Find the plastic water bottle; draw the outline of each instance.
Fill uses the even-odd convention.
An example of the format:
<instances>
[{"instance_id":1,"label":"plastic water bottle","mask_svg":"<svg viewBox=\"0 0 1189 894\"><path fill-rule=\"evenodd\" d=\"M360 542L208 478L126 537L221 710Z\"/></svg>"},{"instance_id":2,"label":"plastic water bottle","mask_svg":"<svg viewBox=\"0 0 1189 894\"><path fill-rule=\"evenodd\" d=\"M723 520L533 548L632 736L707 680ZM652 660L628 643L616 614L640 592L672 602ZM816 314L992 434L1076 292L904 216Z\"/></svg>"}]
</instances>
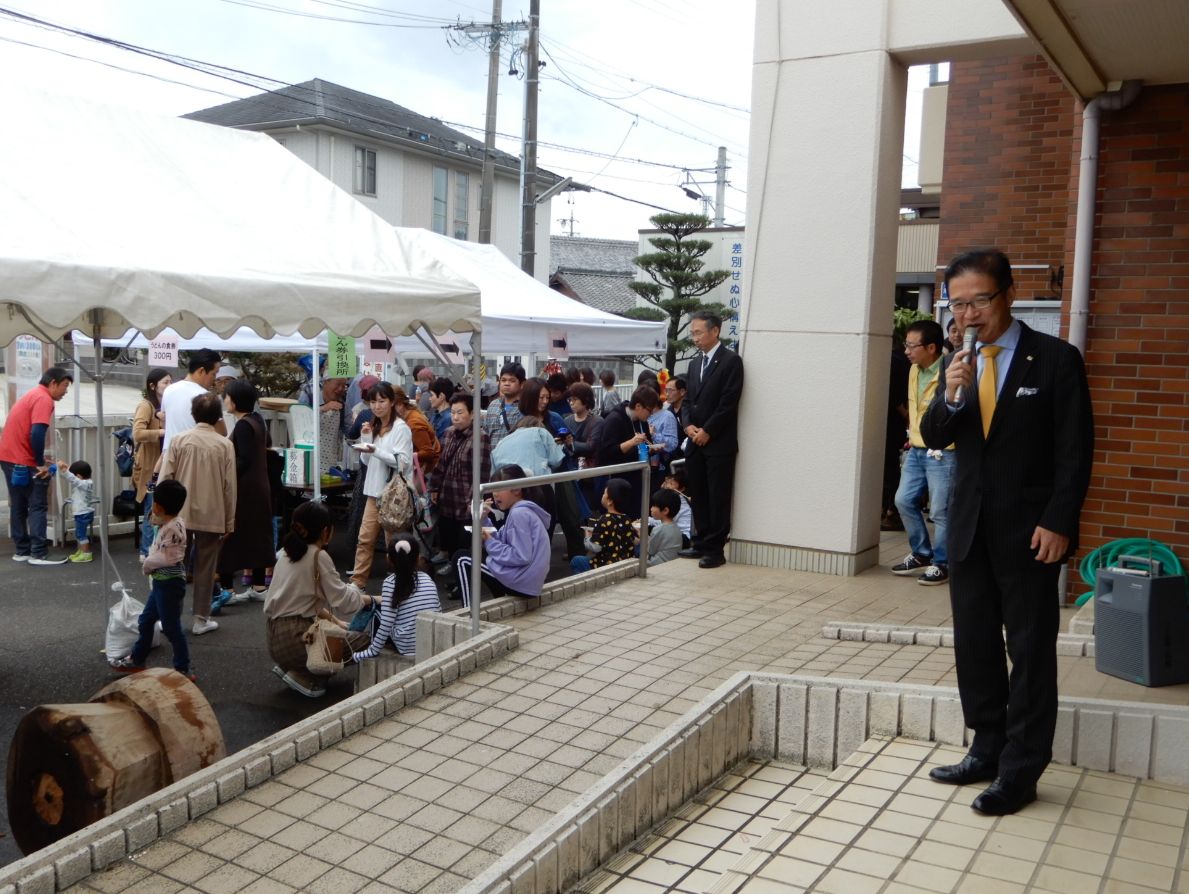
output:
<instances>
[{"instance_id":1,"label":"plastic water bottle","mask_svg":"<svg viewBox=\"0 0 1189 894\"><path fill-rule=\"evenodd\" d=\"M638 445L638 460L646 464L649 460L649 447L647 443L642 443Z\"/></svg>"}]
</instances>

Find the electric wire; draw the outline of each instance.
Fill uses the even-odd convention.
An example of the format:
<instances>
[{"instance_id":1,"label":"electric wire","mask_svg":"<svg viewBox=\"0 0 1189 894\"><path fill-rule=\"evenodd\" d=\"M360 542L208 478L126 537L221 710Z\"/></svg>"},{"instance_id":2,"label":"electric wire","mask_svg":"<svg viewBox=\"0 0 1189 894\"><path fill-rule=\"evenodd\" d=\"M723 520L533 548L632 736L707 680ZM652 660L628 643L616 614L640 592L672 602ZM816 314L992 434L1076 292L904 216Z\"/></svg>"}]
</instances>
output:
<instances>
[{"instance_id":1,"label":"electric wire","mask_svg":"<svg viewBox=\"0 0 1189 894\"><path fill-rule=\"evenodd\" d=\"M0 6L0 15L24 24L82 39L163 62L254 89L272 92L282 89L291 91L289 98L317 108L318 103L315 99L294 95L292 91L302 91L316 96L314 89L234 68L149 48L42 19ZM98 64L167 83L172 83L225 96L231 95L212 89L176 81L153 73L126 68L89 57L81 56L31 43L2 38L7 41ZM619 158L615 155L539 142L540 146L638 164L652 165L678 170L711 171L715 168L689 168L685 166L635 159ZM355 119L390 127L392 122L359 114L357 110L347 111L322 103L323 109L348 114ZM599 192L620 199L671 213L679 213L665 207L590 186L590 191ZM482 128L460 126L460 128L483 132ZM634 113L620 109L635 118ZM440 122L449 126L459 126L444 122ZM374 103L372 109L380 109Z\"/></svg>"}]
</instances>

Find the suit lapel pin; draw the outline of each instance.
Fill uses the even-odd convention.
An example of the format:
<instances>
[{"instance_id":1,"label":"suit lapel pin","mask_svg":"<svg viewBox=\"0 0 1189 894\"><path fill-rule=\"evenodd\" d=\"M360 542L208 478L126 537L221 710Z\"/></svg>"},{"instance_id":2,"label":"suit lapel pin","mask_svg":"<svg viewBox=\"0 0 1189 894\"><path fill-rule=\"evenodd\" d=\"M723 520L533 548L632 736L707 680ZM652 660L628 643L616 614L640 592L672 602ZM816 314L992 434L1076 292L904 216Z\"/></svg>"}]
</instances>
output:
<instances>
[{"instance_id":1,"label":"suit lapel pin","mask_svg":"<svg viewBox=\"0 0 1189 894\"><path fill-rule=\"evenodd\" d=\"M1026 359L1029 361L1031 361L1033 360L1033 356L1031 355L1027 355Z\"/></svg>"}]
</instances>

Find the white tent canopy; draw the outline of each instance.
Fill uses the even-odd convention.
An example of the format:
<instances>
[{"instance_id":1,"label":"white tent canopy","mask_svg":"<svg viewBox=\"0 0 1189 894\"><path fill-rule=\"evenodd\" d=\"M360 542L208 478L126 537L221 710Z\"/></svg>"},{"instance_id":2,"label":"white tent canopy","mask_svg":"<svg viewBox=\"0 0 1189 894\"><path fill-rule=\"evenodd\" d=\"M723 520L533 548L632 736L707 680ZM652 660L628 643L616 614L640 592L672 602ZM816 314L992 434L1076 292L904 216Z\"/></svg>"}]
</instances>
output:
<instances>
[{"instance_id":1,"label":"white tent canopy","mask_svg":"<svg viewBox=\"0 0 1189 894\"><path fill-rule=\"evenodd\" d=\"M483 349L492 354L551 354L551 336L558 332L565 336L570 354L587 356L662 353L666 346L668 322L629 320L576 302L525 274L494 246L459 241L418 228L395 228L396 236L406 255L431 258L476 284L481 292ZM265 338L246 328L224 336L205 328L179 340L181 349L211 348L226 351L269 352L305 352L326 347L325 335L308 338L299 335ZM132 332L104 341L104 345L148 348L149 340ZM396 352L424 353L424 346L415 337L394 338ZM448 340L456 341L464 352L469 352L469 333L452 333ZM171 329L163 334L176 335Z\"/></svg>"},{"instance_id":2,"label":"white tent canopy","mask_svg":"<svg viewBox=\"0 0 1189 894\"><path fill-rule=\"evenodd\" d=\"M460 241L417 228L396 228L396 235L409 251L420 250L478 285L482 296L483 350L492 353L513 354L550 353L550 332L561 332L566 336L569 353L579 355L621 355L663 353L666 347L668 322L632 320L604 312L573 300L524 273L494 246Z\"/></svg>"},{"instance_id":3,"label":"white tent canopy","mask_svg":"<svg viewBox=\"0 0 1189 894\"><path fill-rule=\"evenodd\" d=\"M416 242L402 239L381 219L267 136L185 120L162 117L4 88L6 114L21 131L0 144L0 345L23 333L56 338L74 329L116 338L130 327L152 335L166 327L191 336L201 327L226 335L245 325L264 336L299 333L310 338L326 330L360 336L374 325L395 336L424 325L434 332L474 330L479 324L478 288Z\"/></svg>"}]
</instances>

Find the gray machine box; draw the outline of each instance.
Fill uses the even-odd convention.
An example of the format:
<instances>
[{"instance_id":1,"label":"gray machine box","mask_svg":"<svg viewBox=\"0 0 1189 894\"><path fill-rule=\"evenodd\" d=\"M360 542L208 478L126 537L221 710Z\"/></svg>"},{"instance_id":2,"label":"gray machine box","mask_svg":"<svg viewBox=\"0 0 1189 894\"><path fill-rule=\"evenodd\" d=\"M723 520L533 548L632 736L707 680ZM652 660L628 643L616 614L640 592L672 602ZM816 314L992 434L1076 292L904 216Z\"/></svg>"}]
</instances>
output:
<instances>
[{"instance_id":1,"label":"gray machine box","mask_svg":"<svg viewBox=\"0 0 1189 894\"><path fill-rule=\"evenodd\" d=\"M1097 575L1095 597L1096 670L1146 686L1161 686L1189 682L1189 602L1184 575L1160 575L1160 563L1136 557L1122 557L1119 567L1102 569Z\"/></svg>"}]
</instances>

